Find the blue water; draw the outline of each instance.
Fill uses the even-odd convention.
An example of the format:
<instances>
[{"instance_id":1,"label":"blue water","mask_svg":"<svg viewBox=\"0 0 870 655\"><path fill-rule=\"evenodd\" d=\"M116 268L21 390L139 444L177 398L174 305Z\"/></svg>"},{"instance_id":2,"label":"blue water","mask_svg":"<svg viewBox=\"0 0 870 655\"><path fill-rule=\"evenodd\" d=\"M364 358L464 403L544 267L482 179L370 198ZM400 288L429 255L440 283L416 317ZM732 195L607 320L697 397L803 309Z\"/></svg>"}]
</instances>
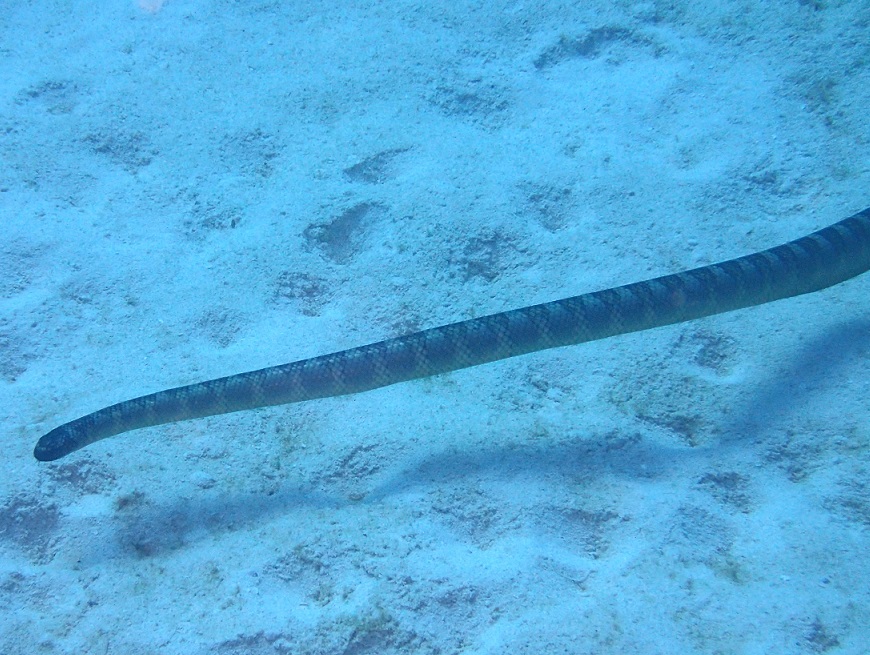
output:
<instances>
[{"instance_id":1,"label":"blue water","mask_svg":"<svg viewBox=\"0 0 870 655\"><path fill-rule=\"evenodd\" d=\"M0 653L429 654L867 653L870 648L870 431L866 403L870 365L865 278L810 296L697 322L530 356L364 394L165 426L108 439L51 465L33 461L32 445L46 430L97 408L147 392L338 350L432 326L638 280L753 252L803 235L866 207L870 177L870 5L865 1L764 3L614 2L241 2L194 0L111 0L98 3L5 3L0 19L0 429Z\"/></svg>"}]
</instances>

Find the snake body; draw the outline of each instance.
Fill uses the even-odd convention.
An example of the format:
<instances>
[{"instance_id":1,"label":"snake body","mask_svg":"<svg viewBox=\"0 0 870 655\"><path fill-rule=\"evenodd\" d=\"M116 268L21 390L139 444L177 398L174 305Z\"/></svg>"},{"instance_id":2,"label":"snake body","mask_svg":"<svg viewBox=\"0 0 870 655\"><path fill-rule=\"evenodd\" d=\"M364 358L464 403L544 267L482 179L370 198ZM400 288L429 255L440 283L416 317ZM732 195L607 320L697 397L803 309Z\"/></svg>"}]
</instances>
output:
<instances>
[{"instance_id":1,"label":"snake body","mask_svg":"<svg viewBox=\"0 0 870 655\"><path fill-rule=\"evenodd\" d=\"M529 353L677 323L816 291L839 283L870 270L870 208L820 231L773 248L731 260L631 284L454 323L339 352L162 391L114 404L59 426L40 438L33 452L38 461L52 461L99 440L128 431L161 424L263 407L356 393L411 380L449 372Z\"/></svg>"}]
</instances>

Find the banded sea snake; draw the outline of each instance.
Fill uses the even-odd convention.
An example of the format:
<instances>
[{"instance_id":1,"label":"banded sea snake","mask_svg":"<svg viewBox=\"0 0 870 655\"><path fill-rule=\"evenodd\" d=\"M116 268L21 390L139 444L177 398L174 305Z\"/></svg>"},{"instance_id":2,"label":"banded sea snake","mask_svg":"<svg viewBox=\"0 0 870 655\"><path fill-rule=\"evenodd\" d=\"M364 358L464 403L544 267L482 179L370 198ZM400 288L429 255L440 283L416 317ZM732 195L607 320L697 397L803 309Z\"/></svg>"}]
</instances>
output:
<instances>
[{"instance_id":1,"label":"banded sea snake","mask_svg":"<svg viewBox=\"0 0 870 655\"><path fill-rule=\"evenodd\" d=\"M415 379L427 377L546 349L575 344L686 321L821 290L870 270L870 208L807 236L773 248L731 260L649 280L454 323L352 349L167 390L120 402L59 426L40 438L33 452L37 460L52 461L99 440L128 431L161 424L263 407L360 392Z\"/></svg>"}]
</instances>

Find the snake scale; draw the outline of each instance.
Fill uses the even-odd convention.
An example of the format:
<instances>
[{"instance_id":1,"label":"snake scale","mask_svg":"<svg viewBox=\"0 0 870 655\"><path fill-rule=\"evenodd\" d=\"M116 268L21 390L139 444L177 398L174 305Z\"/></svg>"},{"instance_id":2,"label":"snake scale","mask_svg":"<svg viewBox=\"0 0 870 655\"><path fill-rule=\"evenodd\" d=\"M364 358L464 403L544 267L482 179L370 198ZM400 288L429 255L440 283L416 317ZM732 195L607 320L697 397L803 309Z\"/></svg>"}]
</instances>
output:
<instances>
[{"instance_id":1,"label":"snake scale","mask_svg":"<svg viewBox=\"0 0 870 655\"><path fill-rule=\"evenodd\" d=\"M128 431L161 424L269 406L361 392L402 382L449 372L529 353L677 323L816 291L839 283L870 270L870 208L819 231L773 248L731 260L631 284L454 323L339 352L162 391L114 404L59 426L40 438L33 453L39 461L53 461L99 440Z\"/></svg>"}]
</instances>

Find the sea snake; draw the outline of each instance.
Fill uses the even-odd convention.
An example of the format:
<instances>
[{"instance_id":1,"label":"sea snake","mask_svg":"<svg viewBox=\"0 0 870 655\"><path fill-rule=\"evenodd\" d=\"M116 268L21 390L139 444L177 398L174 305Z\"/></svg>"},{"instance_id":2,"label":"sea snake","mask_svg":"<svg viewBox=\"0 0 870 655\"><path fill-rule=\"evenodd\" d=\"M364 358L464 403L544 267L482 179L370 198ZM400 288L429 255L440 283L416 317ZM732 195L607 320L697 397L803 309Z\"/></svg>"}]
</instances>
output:
<instances>
[{"instance_id":1,"label":"sea snake","mask_svg":"<svg viewBox=\"0 0 870 655\"><path fill-rule=\"evenodd\" d=\"M441 326L339 352L162 391L117 403L59 426L40 438L33 452L38 461L53 461L99 440L128 431L161 424L269 406L361 392L406 381L441 374L520 355L678 323L821 290L870 270L870 208L831 226L786 244L742 257L644 281Z\"/></svg>"}]
</instances>

